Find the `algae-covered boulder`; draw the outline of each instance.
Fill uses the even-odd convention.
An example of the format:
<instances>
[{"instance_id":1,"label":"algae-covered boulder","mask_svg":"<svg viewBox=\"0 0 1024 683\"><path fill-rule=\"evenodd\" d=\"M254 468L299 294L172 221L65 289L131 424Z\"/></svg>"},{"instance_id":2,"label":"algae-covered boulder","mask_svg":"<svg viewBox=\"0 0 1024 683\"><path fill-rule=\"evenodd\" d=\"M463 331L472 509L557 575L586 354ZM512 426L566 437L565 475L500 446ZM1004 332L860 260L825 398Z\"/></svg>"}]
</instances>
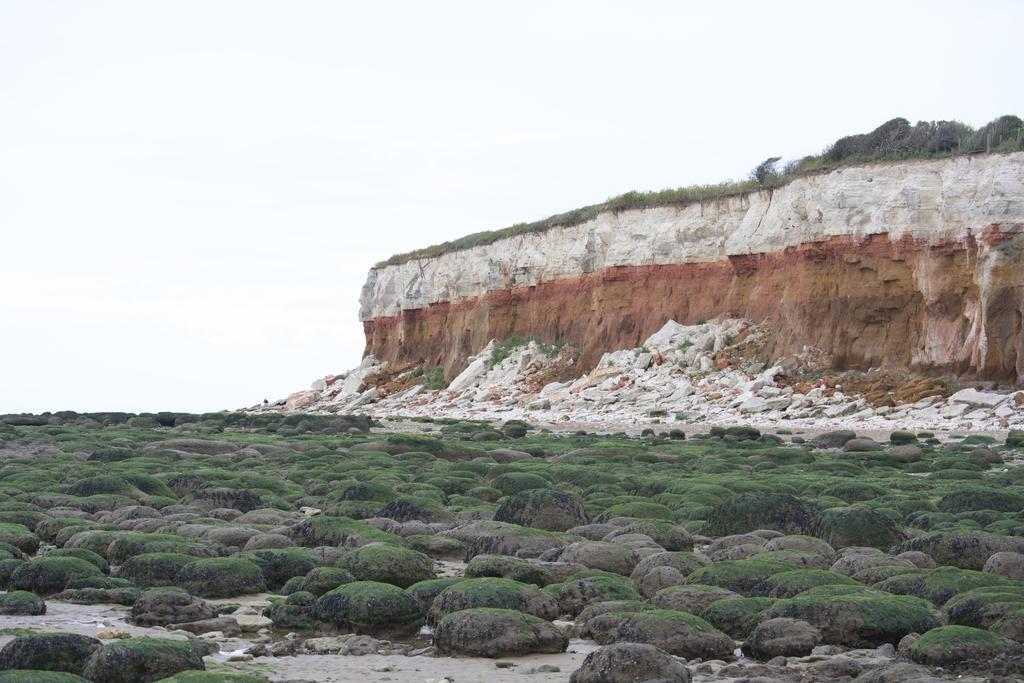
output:
<instances>
[{"instance_id":1,"label":"algae-covered boulder","mask_svg":"<svg viewBox=\"0 0 1024 683\"><path fill-rule=\"evenodd\" d=\"M76 557L50 557L44 556L35 558L19 566L12 572L9 582L9 589L29 591L44 596L59 592L75 580L93 576L102 576L102 572L93 564Z\"/></svg>"},{"instance_id":2,"label":"algae-covered boulder","mask_svg":"<svg viewBox=\"0 0 1024 683\"><path fill-rule=\"evenodd\" d=\"M742 647L744 653L757 659L766 660L776 657L801 657L809 655L813 649L821 640L821 632L812 625L804 621L786 618L773 618L762 622L757 625Z\"/></svg>"},{"instance_id":3,"label":"algae-covered boulder","mask_svg":"<svg viewBox=\"0 0 1024 683\"><path fill-rule=\"evenodd\" d=\"M653 610L644 612L626 613L609 613L597 618L601 620L619 620L613 631L609 632L597 642L603 645L613 642L630 642L650 644L664 651L684 658L723 659L731 657L734 649L733 640L696 615L669 610Z\"/></svg>"},{"instance_id":4,"label":"algae-covered boulder","mask_svg":"<svg viewBox=\"0 0 1024 683\"><path fill-rule=\"evenodd\" d=\"M342 565L359 581L371 581L387 583L406 588L420 581L427 580L435 577L433 560L425 554L407 548L385 543L372 543L353 549L343 557Z\"/></svg>"},{"instance_id":5,"label":"algae-covered boulder","mask_svg":"<svg viewBox=\"0 0 1024 683\"><path fill-rule=\"evenodd\" d=\"M630 576L631 579L641 593L648 597L664 587L681 583L691 574L698 569L711 564L710 560L702 554L684 551L658 552L648 555L639 561Z\"/></svg>"},{"instance_id":6,"label":"algae-covered boulder","mask_svg":"<svg viewBox=\"0 0 1024 683\"><path fill-rule=\"evenodd\" d=\"M205 671L187 670L166 678L161 679L155 683L269 683L269 679L262 676L247 674Z\"/></svg>"},{"instance_id":7,"label":"algae-covered boulder","mask_svg":"<svg viewBox=\"0 0 1024 683\"><path fill-rule=\"evenodd\" d=\"M444 590L461 581L465 581L465 577L446 577L418 582L405 590L414 600L423 614L427 614L431 607L435 598Z\"/></svg>"},{"instance_id":8,"label":"algae-covered boulder","mask_svg":"<svg viewBox=\"0 0 1024 683\"><path fill-rule=\"evenodd\" d=\"M136 600L132 607L131 618L134 623L141 626L166 626L173 623L183 623L212 618L217 614L214 606L199 598L175 588L163 588L145 591Z\"/></svg>"},{"instance_id":9,"label":"algae-covered boulder","mask_svg":"<svg viewBox=\"0 0 1024 683\"><path fill-rule=\"evenodd\" d=\"M944 603L944 611L950 624L970 626L980 628L989 628L997 622L1024 609L1024 584L1019 583L1005 586L980 587L957 594Z\"/></svg>"},{"instance_id":10,"label":"algae-covered boulder","mask_svg":"<svg viewBox=\"0 0 1024 683\"><path fill-rule=\"evenodd\" d=\"M765 582L764 588L769 596L775 598L789 598L816 586L827 585L858 585L858 582L851 578L841 574L827 570L801 569L771 575Z\"/></svg>"},{"instance_id":11,"label":"algae-covered boulder","mask_svg":"<svg viewBox=\"0 0 1024 683\"><path fill-rule=\"evenodd\" d=\"M540 653L557 653L566 651L569 639L567 635L544 619L509 609L471 608L448 614L436 625L433 642L440 655L460 655L492 658Z\"/></svg>"},{"instance_id":12,"label":"algae-covered boulder","mask_svg":"<svg viewBox=\"0 0 1024 683\"><path fill-rule=\"evenodd\" d=\"M571 494L546 488L536 488L517 492L507 498L495 511L494 521L503 522L552 531L563 531L588 523L588 517L580 500Z\"/></svg>"},{"instance_id":13,"label":"algae-covered boulder","mask_svg":"<svg viewBox=\"0 0 1024 683\"><path fill-rule=\"evenodd\" d=\"M555 582L559 577L560 567L554 563L496 555L477 555L467 564L464 575L468 578L477 578L490 577L511 579L516 581L543 586ZM574 565L563 565L571 570ZM583 566L577 566L575 570L583 569Z\"/></svg>"},{"instance_id":14,"label":"algae-covered boulder","mask_svg":"<svg viewBox=\"0 0 1024 683\"><path fill-rule=\"evenodd\" d=\"M129 533L115 537L109 544L106 553L106 557L111 564L118 565L122 564L132 557L146 553L179 553L192 555L198 558L207 558L216 556L216 551L210 546L171 534L153 533Z\"/></svg>"},{"instance_id":15,"label":"algae-covered boulder","mask_svg":"<svg viewBox=\"0 0 1024 683\"><path fill-rule=\"evenodd\" d=\"M740 640L746 639L761 620L763 615L774 603L774 599L759 597L735 597L714 601L700 613L700 617L731 637Z\"/></svg>"},{"instance_id":16,"label":"algae-covered boulder","mask_svg":"<svg viewBox=\"0 0 1024 683\"><path fill-rule=\"evenodd\" d=\"M473 522L457 527L443 534L468 543L467 559L483 554L506 555L531 558L536 558L552 548L559 548L578 539L571 535L526 527L518 525L487 520Z\"/></svg>"},{"instance_id":17,"label":"algae-covered boulder","mask_svg":"<svg viewBox=\"0 0 1024 683\"><path fill-rule=\"evenodd\" d=\"M992 555L998 552L1013 552L1024 553L1024 538L997 536L976 532L937 532L905 541L894 547L893 552L900 553L907 551L920 551L930 556L937 564L953 566L964 569L981 570Z\"/></svg>"},{"instance_id":18,"label":"algae-covered boulder","mask_svg":"<svg viewBox=\"0 0 1024 683\"><path fill-rule=\"evenodd\" d=\"M991 510L1007 512L1017 512L1024 508L1024 495L1010 491L984 486L963 486L946 494L940 498L936 505L939 511L953 513L959 513L984 510Z\"/></svg>"},{"instance_id":19,"label":"algae-covered boulder","mask_svg":"<svg viewBox=\"0 0 1024 683\"><path fill-rule=\"evenodd\" d=\"M317 567L310 571L303 579L301 583L300 591L304 591L318 597L342 585L356 580L350 572L345 569L336 567Z\"/></svg>"},{"instance_id":20,"label":"algae-covered boulder","mask_svg":"<svg viewBox=\"0 0 1024 683\"><path fill-rule=\"evenodd\" d=\"M823 643L853 647L876 647L886 643L897 644L902 637L913 632L921 633L941 625L941 618L928 602L914 597L889 595L884 593L858 592L842 593L842 589L861 591L859 587L843 586L823 586L788 599L779 600L765 614L770 618L785 617L807 621L821 631Z\"/></svg>"},{"instance_id":21,"label":"algae-covered boulder","mask_svg":"<svg viewBox=\"0 0 1024 683\"><path fill-rule=\"evenodd\" d=\"M71 673L39 670L16 669L18 670L0 671L0 683L91 683L80 676Z\"/></svg>"},{"instance_id":22,"label":"algae-covered boulder","mask_svg":"<svg viewBox=\"0 0 1024 683\"><path fill-rule=\"evenodd\" d=\"M145 553L128 559L118 568L117 576L128 579L135 585L141 588L148 588L175 585L178 572L185 566L197 560L194 556L178 553Z\"/></svg>"},{"instance_id":23,"label":"algae-covered boulder","mask_svg":"<svg viewBox=\"0 0 1024 683\"><path fill-rule=\"evenodd\" d=\"M610 644L588 654L581 666L570 676L570 683L635 683L639 681L658 681L664 683L689 683L692 679L690 672L682 662L655 646L642 643L630 643L625 642Z\"/></svg>"},{"instance_id":24,"label":"algae-covered boulder","mask_svg":"<svg viewBox=\"0 0 1024 683\"><path fill-rule=\"evenodd\" d=\"M46 606L43 600L39 596L34 593L26 591L12 591L0 595L0 615L9 616L35 616L45 614L46 610Z\"/></svg>"},{"instance_id":25,"label":"algae-covered boulder","mask_svg":"<svg viewBox=\"0 0 1024 683\"><path fill-rule=\"evenodd\" d=\"M84 548L56 548L46 553L46 557L76 557L91 563L95 566L104 574L110 574L110 565L104 558L97 553Z\"/></svg>"},{"instance_id":26,"label":"algae-covered boulder","mask_svg":"<svg viewBox=\"0 0 1024 683\"><path fill-rule=\"evenodd\" d=\"M687 583L711 585L722 587L745 596L762 596L767 594L767 579L772 575L797 569L795 565L787 562L771 560L748 559L717 562L697 570L687 577Z\"/></svg>"},{"instance_id":27,"label":"algae-covered boulder","mask_svg":"<svg viewBox=\"0 0 1024 683\"><path fill-rule=\"evenodd\" d=\"M904 540L906 536L891 518L871 508L859 505L855 506L828 509L821 512L814 529L815 534L836 549L853 546L862 547L888 548Z\"/></svg>"},{"instance_id":28,"label":"algae-covered boulder","mask_svg":"<svg viewBox=\"0 0 1024 683\"><path fill-rule=\"evenodd\" d=\"M336 627L350 629L356 633L397 636L415 634L423 623L423 615L415 600L403 590L391 584L377 582L357 581L340 586L321 596L317 601L316 612L319 619Z\"/></svg>"},{"instance_id":29,"label":"algae-covered boulder","mask_svg":"<svg viewBox=\"0 0 1024 683\"><path fill-rule=\"evenodd\" d=\"M627 534L645 534L666 551L688 551L693 549L693 537L684 527L664 520L654 519L639 519L629 521L609 532L602 540L614 542L617 538Z\"/></svg>"},{"instance_id":30,"label":"algae-covered boulder","mask_svg":"<svg viewBox=\"0 0 1024 683\"><path fill-rule=\"evenodd\" d=\"M1024 553L1016 552L997 552L987 559L983 567L982 571L1018 581L1024 582Z\"/></svg>"},{"instance_id":31,"label":"algae-covered boulder","mask_svg":"<svg viewBox=\"0 0 1024 683\"><path fill-rule=\"evenodd\" d=\"M714 602L720 600L741 597L736 592L716 586L694 584L670 586L659 591L652 597L651 602L656 608L686 612L698 615Z\"/></svg>"},{"instance_id":32,"label":"algae-covered boulder","mask_svg":"<svg viewBox=\"0 0 1024 683\"><path fill-rule=\"evenodd\" d=\"M445 615L461 610L475 608L489 608L513 610L548 620L554 619L558 614L558 604L552 596L533 585L507 579L493 578L479 578L460 581L440 592L434 600L427 616L429 623L438 623Z\"/></svg>"},{"instance_id":33,"label":"algae-covered boulder","mask_svg":"<svg viewBox=\"0 0 1024 683\"><path fill-rule=\"evenodd\" d=\"M1020 645L1000 635L980 629L957 625L951 625L936 628L925 633L913 643L910 649L910 657L915 662L935 666L946 666L967 661L985 661L1007 654L1017 654L1024 650Z\"/></svg>"},{"instance_id":34,"label":"algae-covered boulder","mask_svg":"<svg viewBox=\"0 0 1024 683\"><path fill-rule=\"evenodd\" d=\"M713 508L702 531L705 535L718 536L742 534L761 529L770 529L786 534L804 534L811 535L820 509L815 505L786 494L751 493L736 494Z\"/></svg>"},{"instance_id":35,"label":"algae-covered boulder","mask_svg":"<svg viewBox=\"0 0 1024 683\"><path fill-rule=\"evenodd\" d=\"M270 605L265 611L265 615L272 620L274 627L281 630L296 631L312 630L315 626L315 612L317 596L312 593L304 591L300 591L290 594L283 600L273 598Z\"/></svg>"},{"instance_id":36,"label":"algae-covered boulder","mask_svg":"<svg viewBox=\"0 0 1024 683\"><path fill-rule=\"evenodd\" d=\"M94 651L100 647L101 643L98 639L72 633L35 633L14 638L0 649L0 669L23 669L67 672L81 675L86 661Z\"/></svg>"},{"instance_id":37,"label":"algae-covered boulder","mask_svg":"<svg viewBox=\"0 0 1024 683\"><path fill-rule=\"evenodd\" d=\"M596 602L618 600L638 600L642 597L625 577L597 572L592 574L582 573L564 581L546 586L543 590L557 600L559 612L575 616L591 603Z\"/></svg>"},{"instance_id":38,"label":"algae-covered boulder","mask_svg":"<svg viewBox=\"0 0 1024 683\"><path fill-rule=\"evenodd\" d=\"M552 485L550 481L537 474L526 472L507 472L498 476L491 482L491 486L507 496L513 496L518 493L531 490L546 489L550 489Z\"/></svg>"},{"instance_id":39,"label":"algae-covered boulder","mask_svg":"<svg viewBox=\"0 0 1024 683\"><path fill-rule=\"evenodd\" d=\"M197 649L188 641L153 638L128 638L107 643L95 651L85 663L83 674L86 678L107 683L148 683L162 679L179 672L191 669L203 670L205 666Z\"/></svg>"},{"instance_id":40,"label":"algae-covered boulder","mask_svg":"<svg viewBox=\"0 0 1024 683\"><path fill-rule=\"evenodd\" d=\"M942 606L955 595L979 588L988 587L1014 587L1017 582L995 575L952 567L940 567L932 570L918 570L897 575L884 580L875 585L877 589L890 593L902 595L911 595L928 600L938 606Z\"/></svg>"},{"instance_id":41,"label":"algae-covered boulder","mask_svg":"<svg viewBox=\"0 0 1024 683\"><path fill-rule=\"evenodd\" d=\"M542 555L540 559L582 565L590 569L595 569L622 575L629 576L635 568L640 559L635 551L628 547L617 543L586 541L579 541L560 548L551 550Z\"/></svg>"},{"instance_id":42,"label":"algae-covered boulder","mask_svg":"<svg viewBox=\"0 0 1024 683\"><path fill-rule=\"evenodd\" d=\"M268 590L275 590L281 587L288 579L298 576L304 576L318 564L309 550L297 548L285 549L264 549L244 551L234 556L239 559L247 560L259 566L263 574Z\"/></svg>"},{"instance_id":43,"label":"algae-covered boulder","mask_svg":"<svg viewBox=\"0 0 1024 683\"><path fill-rule=\"evenodd\" d=\"M262 571L258 565L253 562L235 557L200 559L186 565L176 575L176 584L191 593L206 598L222 598L263 592L266 588L266 584Z\"/></svg>"},{"instance_id":44,"label":"algae-covered boulder","mask_svg":"<svg viewBox=\"0 0 1024 683\"><path fill-rule=\"evenodd\" d=\"M391 519L399 522L418 521L426 523L443 522L448 522L453 519L453 515L442 504L435 500L420 496L407 496L390 501L377 511L375 516Z\"/></svg>"},{"instance_id":45,"label":"algae-covered boulder","mask_svg":"<svg viewBox=\"0 0 1024 683\"><path fill-rule=\"evenodd\" d=\"M367 524L345 517L318 515L306 519L293 526L290 531L292 538L301 545L306 547L329 546L356 547L375 542L380 542L400 544L400 537L377 529Z\"/></svg>"},{"instance_id":46,"label":"algae-covered boulder","mask_svg":"<svg viewBox=\"0 0 1024 683\"><path fill-rule=\"evenodd\" d=\"M39 538L27 527L21 524L15 523L0 523L0 542L6 543L15 547L20 551L29 555L33 554L38 550L40 543Z\"/></svg>"}]
</instances>

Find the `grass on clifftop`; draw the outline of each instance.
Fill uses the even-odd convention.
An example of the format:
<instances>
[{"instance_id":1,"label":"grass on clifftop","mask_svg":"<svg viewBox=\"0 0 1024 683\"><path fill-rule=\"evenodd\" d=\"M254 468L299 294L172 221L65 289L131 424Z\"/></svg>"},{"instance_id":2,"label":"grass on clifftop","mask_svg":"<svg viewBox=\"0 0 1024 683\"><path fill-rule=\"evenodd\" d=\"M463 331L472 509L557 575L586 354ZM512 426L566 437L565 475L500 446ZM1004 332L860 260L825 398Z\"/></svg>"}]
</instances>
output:
<instances>
[{"instance_id":1,"label":"grass on clifftop","mask_svg":"<svg viewBox=\"0 0 1024 683\"><path fill-rule=\"evenodd\" d=\"M886 160L930 159L985 152L1008 152L1024 150L1024 121L1013 115L1004 115L977 129L958 121L922 121L913 126L904 118L892 119L869 133L846 136L829 145L821 154L807 156L787 163L781 170L777 169L778 156L768 159L752 171L748 179L646 192L631 191L604 201L529 223L521 223L502 229L477 232L458 239L395 255L376 264L375 269L423 258L432 258L448 253L490 244L502 239L525 234L542 233L552 228L578 225L594 218L602 213L669 205L681 205L742 195L753 191L778 187L802 176L846 166Z\"/></svg>"}]
</instances>

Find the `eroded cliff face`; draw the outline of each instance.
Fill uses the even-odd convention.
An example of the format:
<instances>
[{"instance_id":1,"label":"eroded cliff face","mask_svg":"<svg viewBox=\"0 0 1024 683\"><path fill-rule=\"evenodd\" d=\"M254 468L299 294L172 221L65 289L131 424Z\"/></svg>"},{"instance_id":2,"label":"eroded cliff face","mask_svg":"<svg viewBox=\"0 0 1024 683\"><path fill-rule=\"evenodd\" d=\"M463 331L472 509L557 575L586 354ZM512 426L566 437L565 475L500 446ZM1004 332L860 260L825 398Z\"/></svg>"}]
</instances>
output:
<instances>
[{"instance_id":1,"label":"eroded cliff face","mask_svg":"<svg viewBox=\"0 0 1024 683\"><path fill-rule=\"evenodd\" d=\"M750 318L770 325L769 353L781 356L812 345L830 353L836 368L898 367L1018 383L1024 378L1024 153L864 165L803 178L778 189L700 204L605 213L586 223L502 240L494 244L371 270L360 301L368 352L389 363L444 367L449 380L490 340L516 336L573 342L581 348L580 370L591 368L604 352L634 346L672 319L685 322L721 316Z\"/></svg>"}]
</instances>

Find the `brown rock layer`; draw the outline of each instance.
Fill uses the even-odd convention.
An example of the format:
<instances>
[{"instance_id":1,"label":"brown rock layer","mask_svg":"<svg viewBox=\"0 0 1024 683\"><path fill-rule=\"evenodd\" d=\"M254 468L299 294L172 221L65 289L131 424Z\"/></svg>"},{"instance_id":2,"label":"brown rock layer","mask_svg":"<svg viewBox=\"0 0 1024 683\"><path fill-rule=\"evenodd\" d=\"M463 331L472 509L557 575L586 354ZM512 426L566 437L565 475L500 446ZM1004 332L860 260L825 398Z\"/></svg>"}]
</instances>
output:
<instances>
[{"instance_id":1,"label":"brown rock layer","mask_svg":"<svg viewBox=\"0 0 1024 683\"><path fill-rule=\"evenodd\" d=\"M738 256L720 262L617 267L579 277L545 282L531 287L491 291L485 296L435 304L364 322L366 351L387 362L443 367L449 380L491 339L536 337L547 342L564 340L581 348L580 370L592 368L606 351L636 346L670 319L685 323L722 316L743 317L768 323L774 331L767 350L771 357L796 352L813 345L831 354L836 368L898 367L923 372L950 372L963 376L1018 384L1024 379L1024 249L1021 245L1023 226L994 225L981 236L954 243L926 244L907 239L896 241L881 233L863 239L836 237L772 253Z\"/></svg>"}]
</instances>

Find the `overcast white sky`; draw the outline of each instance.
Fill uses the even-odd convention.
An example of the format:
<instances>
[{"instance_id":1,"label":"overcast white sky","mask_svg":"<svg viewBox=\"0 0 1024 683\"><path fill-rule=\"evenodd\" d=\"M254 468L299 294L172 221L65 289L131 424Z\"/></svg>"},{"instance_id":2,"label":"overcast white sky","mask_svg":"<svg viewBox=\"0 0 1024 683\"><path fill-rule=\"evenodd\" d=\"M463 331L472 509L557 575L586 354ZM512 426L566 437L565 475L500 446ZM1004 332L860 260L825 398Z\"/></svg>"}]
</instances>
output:
<instances>
[{"instance_id":1,"label":"overcast white sky","mask_svg":"<svg viewBox=\"0 0 1024 683\"><path fill-rule=\"evenodd\" d=\"M911 119L957 118L978 126L1002 113L1024 113L1020 47L1024 2L529 2L98 1L0 0L0 412L60 410L219 410L277 398L358 363L363 344L356 303L368 266L392 253L565 210L632 189L652 189L741 177L767 155L800 156L898 115Z\"/></svg>"}]
</instances>

